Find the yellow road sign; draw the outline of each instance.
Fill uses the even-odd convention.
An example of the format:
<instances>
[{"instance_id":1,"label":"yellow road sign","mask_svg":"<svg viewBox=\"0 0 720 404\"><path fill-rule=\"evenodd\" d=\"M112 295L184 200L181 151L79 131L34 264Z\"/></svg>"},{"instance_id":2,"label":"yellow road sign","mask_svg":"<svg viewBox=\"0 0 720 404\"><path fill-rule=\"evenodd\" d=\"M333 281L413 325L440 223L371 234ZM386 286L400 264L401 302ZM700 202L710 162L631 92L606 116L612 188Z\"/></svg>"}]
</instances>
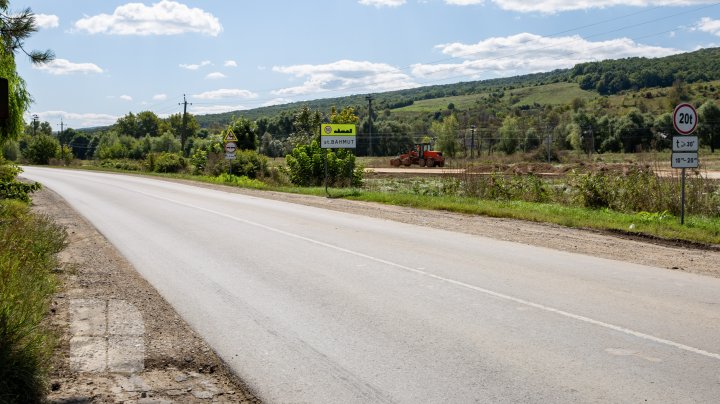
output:
<instances>
[{"instance_id":1,"label":"yellow road sign","mask_svg":"<svg viewBox=\"0 0 720 404\"><path fill-rule=\"evenodd\" d=\"M238 141L238 139L231 129L230 128L224 138L224 143L233 143Z\"/></svg>"}]
</instances>

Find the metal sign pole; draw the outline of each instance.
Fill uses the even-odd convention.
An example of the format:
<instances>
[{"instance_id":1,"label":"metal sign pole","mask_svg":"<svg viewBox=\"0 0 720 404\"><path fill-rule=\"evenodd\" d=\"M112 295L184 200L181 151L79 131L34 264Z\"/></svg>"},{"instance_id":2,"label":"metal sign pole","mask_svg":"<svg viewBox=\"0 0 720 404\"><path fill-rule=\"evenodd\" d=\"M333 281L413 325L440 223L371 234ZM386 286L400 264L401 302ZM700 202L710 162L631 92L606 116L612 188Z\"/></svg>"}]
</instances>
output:
<instances>
[{"instance_id":1,"label":"metal sign pole","mask_svg":"<svg viewBox=\"0 0 720 404\"><path fill-rule=\"evenodd\" d=\"M325 185L325 189L328 199L330 196L328 189L328 149L326 149L325 157L324 162L324 166L325 176L324 181Z\"/></svg>"},{"instance_id":2,"label":"metal sign pole","mask_svg":"<svg viewBox=\"0 0 720 404\"><path fill-rule=\"evenodd\" d=\"M681 225L684 225L685 219L685 184L686 172L686 168L682 168L681 190Z\"/></svg>"}]
</instances>

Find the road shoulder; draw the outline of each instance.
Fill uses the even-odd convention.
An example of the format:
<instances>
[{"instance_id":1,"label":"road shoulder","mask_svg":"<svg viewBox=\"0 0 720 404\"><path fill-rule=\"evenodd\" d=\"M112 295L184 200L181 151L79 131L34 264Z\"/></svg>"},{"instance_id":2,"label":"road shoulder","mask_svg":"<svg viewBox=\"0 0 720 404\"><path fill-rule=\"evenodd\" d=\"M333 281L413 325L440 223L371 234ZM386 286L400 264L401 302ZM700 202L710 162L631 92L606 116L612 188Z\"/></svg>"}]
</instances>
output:
<instances>
[{"instance_id":1,"label":"road shoulder","mask_svg":"<svg viewBox=\"0 0 720 404\"><path fill-rule=\"evenodd\" d=\"M51 390L47 400L52 403L119 402L186 403L207 402L260 403L258 399L231 373L203 340L179 317L168 303L133 268L100 233L51 190L44 189L33 195L33 211L48 216L67 229L69 245L59 256L63 266L58 270L59 289L53 299L49 324L56 333L58 345L51 373Z\"/></svg>"}]
</instances>

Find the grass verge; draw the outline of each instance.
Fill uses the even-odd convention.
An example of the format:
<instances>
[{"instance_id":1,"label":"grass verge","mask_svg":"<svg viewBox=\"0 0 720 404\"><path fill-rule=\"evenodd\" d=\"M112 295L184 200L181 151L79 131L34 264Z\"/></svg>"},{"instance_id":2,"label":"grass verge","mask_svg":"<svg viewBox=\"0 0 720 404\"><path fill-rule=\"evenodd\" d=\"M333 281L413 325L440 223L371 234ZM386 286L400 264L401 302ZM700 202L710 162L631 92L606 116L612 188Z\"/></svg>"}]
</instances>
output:
<instances>
[{"instance_id":1,"label":"grass verge","mask_svg":"<svg viewBox=\"0 0 720 404\"><path fill-rule=\"evenodd\" d=\"M32 214L26 203L0 199L0 403L30 403L41 402L46 391L46 377L52 352L51 338L42 323L47 313L51 296L56 288L52 272L57 266L56 254L65 247L66 234L63 229L46 218Z\"/></svg>"}]
</instances>

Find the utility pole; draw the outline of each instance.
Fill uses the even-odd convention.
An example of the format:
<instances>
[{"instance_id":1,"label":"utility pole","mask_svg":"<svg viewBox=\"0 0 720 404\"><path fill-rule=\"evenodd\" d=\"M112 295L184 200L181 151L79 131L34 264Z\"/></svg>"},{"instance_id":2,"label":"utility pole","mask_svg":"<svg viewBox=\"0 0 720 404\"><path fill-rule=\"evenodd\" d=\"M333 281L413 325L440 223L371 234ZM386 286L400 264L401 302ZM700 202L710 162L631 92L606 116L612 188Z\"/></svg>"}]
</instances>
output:
<instances>
[{"instance_id":1,"label":"utility pole","mask_svg":"<svg viewBox=\"0 0 720 404\"><path fill-rule=\"evenodd\" d=\"M475 137L475 135L476 125L472 125L470 126L471 132L471 154L470 156L472 160L474 156L475 141L474 143Z\"/></svg>"},{"instance_id":2,"label":"utility pole","mask_svg":"<svg viewBox=\"0 0 720 404\"><path fill-rule=\"evenodd\" d=\"M59 134L58 139L59 140L62 142L64 129L64 123L62 117L61 118L61 123L59 124L60 128L61 129ZM61 158L64 162L65 158L65 148L63 144L61 143Z\"/></svg>"},{"instance_id":3,"label":"utility pole","mask_svg":"<svg viewBox=\"0 0 720 404\"><path fill-rule=\"evenodd\" d=\"M32 117L33 119L32 124L33 132L33 136L37 135L36 134L36 131L38 127L39 123L38 119L39 119L38 115L37 114L33 114Z\"/></svg>"},{"instance_id":4,"label":"utility pole","mask_svg":"<svg viewBox=\"0 0 720 404\"><path fill-rule=\"evenodd\" d=\"M373 156L373 149L372 128L372 103L373 99L374 99L372 95L369 95L365 97L368 102L369 118L369 156Z\"/></svg>"},{"instance_id":5,"label":"utility pole","mask_svg":"<svg viewBox=\"0 0 720 404\"><path fill-rule=\"evenodd\" d=\"M185 145L187 138L187 106L193 104L187 102L185 93L183 96L183 102L177 105L183 105L182 127L181 140L181 149L184 156L185 154Z\"/></svg>"}]
</instances>

